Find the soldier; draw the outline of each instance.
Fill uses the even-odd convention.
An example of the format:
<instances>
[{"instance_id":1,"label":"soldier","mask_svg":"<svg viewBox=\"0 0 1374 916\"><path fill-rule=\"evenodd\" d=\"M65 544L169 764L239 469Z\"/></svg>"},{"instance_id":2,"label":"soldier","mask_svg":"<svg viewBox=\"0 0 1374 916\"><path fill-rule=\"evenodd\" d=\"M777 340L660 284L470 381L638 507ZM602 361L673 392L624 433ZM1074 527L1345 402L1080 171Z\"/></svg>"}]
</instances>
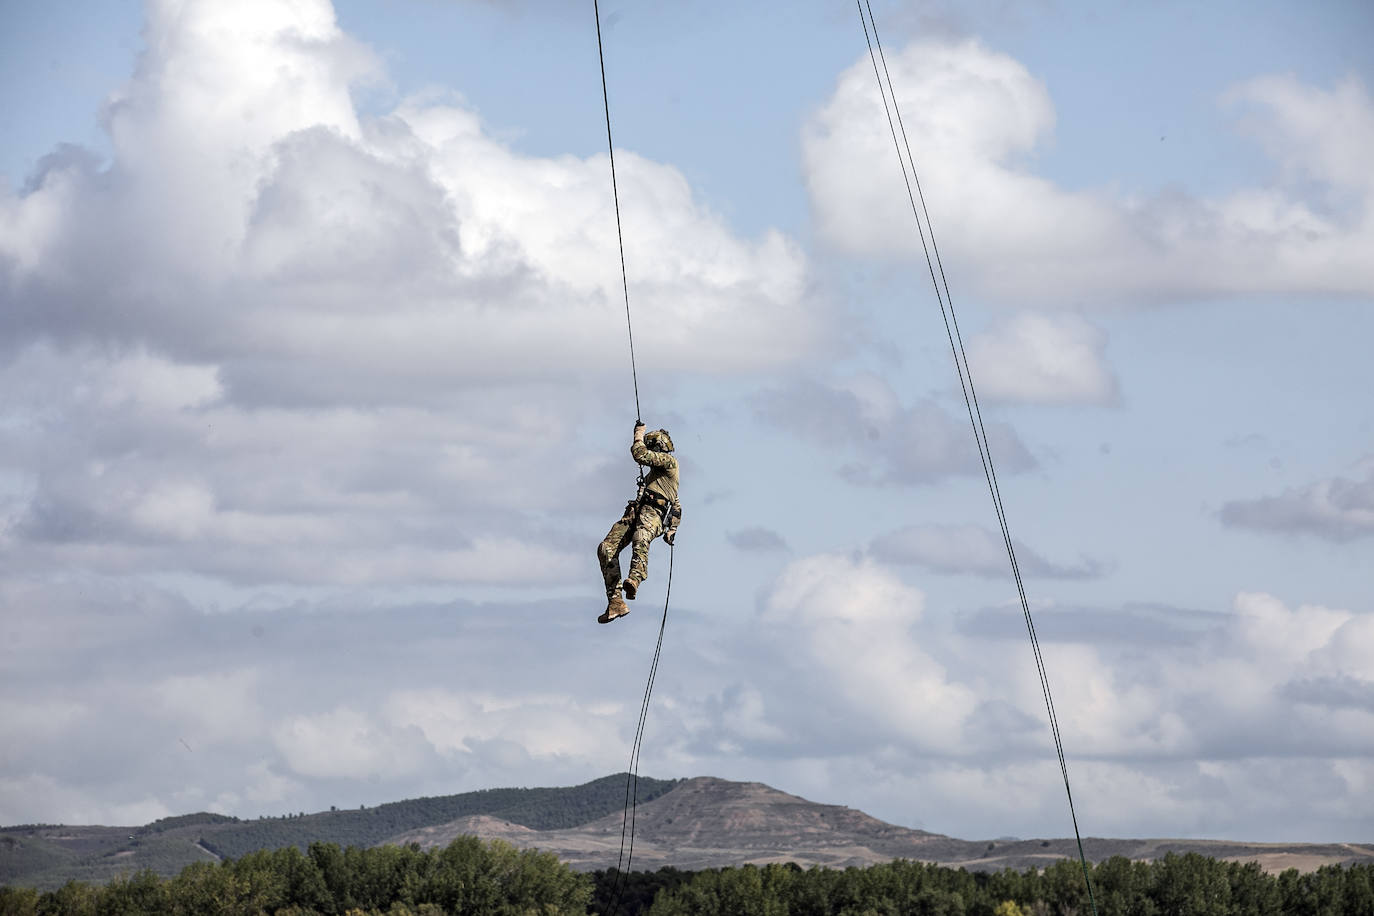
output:
<instances>
[{"instance_id":1,"label":"soldier","mask_svg":"<svg viewBox=\"0 0 1374 916\"><path fill-rule=\"evenodd\" d=\"M619 593L623 588L624 597L633 600L640 584L646 579L649 544L659 534L671 547L681 516L681 508L677 498L679 482L679 463L672 455L673 443L667 431L662 429L646 433L643 421L636 421L631 453L635 461L648 469L647 475L642 475L636 498L627 503L624 514L612 527L597 549L608 599L607 610L597 618L599 623L608 623L629 613L629 608ZM634 545L629 576L621 582L619 555L629 543Z\"/></svg>"}]
</instances>

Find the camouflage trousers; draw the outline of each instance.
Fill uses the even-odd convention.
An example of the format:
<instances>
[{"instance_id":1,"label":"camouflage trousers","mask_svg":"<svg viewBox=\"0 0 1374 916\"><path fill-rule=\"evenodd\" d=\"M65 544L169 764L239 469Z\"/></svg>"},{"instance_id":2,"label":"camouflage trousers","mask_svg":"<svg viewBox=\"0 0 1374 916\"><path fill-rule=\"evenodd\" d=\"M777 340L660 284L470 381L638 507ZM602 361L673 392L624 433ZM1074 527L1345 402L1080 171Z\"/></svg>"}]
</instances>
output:
<instances>
[{"instance_id":1,"label":"camouflage trousers","mask_svg":"<svg viewBox=\"0 0 1374 916\"><path fill-rule=\"evenodd\" d=\"M631 500L622 516L611 528L605 538L597 547L597 554L601 568L608 598L616 596L622 580L619 556L628 544L633 546L629 577L639 582L646 581L649 546L651 541L663 532L661 511L651 505L638 506Z\"/></svg>"}]
</instances>

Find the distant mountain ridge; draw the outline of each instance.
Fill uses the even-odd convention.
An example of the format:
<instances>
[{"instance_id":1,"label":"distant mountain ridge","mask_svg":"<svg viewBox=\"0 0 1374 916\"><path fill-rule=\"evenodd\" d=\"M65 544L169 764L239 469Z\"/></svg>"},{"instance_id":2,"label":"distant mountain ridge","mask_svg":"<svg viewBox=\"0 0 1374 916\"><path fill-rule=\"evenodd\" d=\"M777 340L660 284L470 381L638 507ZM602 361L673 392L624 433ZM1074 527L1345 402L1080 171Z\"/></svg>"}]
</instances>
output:
<instances>
[{"instance_id":1,"label":"distant mountain ridge","mask_svg":"<svg viewBox=\"0 0 1374 916\"><path fill-rule=\"evenodd\" d=\"M248 852L294 845L303 848L316 841L358 846L377 846L396 834L475 815L485 815L533 830L568 828L623 810L627 774L617 774L572 787L488 789L454 795L411 799L369 807L250 819L203 813L164 818L141 827L68 826L34 824L0 828L0 883L53 889L71 879L100 883L120 874L147 868L163 876L174 875L191 862L240 857ZM640 777L637 794L641 801L652 800L677 785L677 781Z\"/></svg>"},{"instance_id":2,"label":"distant mountain ridge","mask_svg":"<svg viewBox=\"0 0 1374 916\"><path fill-rule=\"evenodd\" d=\"M368 808L253 820L203 813L166 818L141 827L81 827L40 825L0 828L0 883L53 889L70 879L101 883L119 874L147 868L168 877L192 862L241 856L250 851L322 841L354 846L417 843L424 847L444 846L460 835L473 835L552 852L578 870L606 869L617 864L621 840L627 774L617 774L574 787L483 790L457 795L407 800ZM653 871L666 864L689 870L752 863L786 862L831 867L863 866L903 858L977 870L1041 867L1078 854L1073 839L969 841L885 823L853 808L815 803L761 784L702 777L684 780L639 778L632 869ZM1374 863L1374 846L1347 844L1258 844L1203 840L1119 840L1086 838L1083 848L1093 862L1115 855L1147 861L1171 852L1195 852L1216 858L1257 861L1269 872L1294 867L1307 872L1326 864Z\"/></svg>"},{"instance_id":3,"label":"distant mountain ridge","mask_svg":"<svg viewBox=\"0 0 1374 916\"><path fill-rule=\"evenodd\" d=\"M640 803L636 812L632 870L654 870L665 865L692 870L715 867L783 862L830 867L866 866L903 858L980 871L1042 867L1064 858L1077 859L1077 843L1072 839L970 841L893 825L846 806L821 805L758 783L739 783L705 776L683 781L655 799ZM1374 846L1347 844L1262 844L1210 840L1118 839L1084 838L1085 855L1094 863L1113 856L1150 861L1171 852L1195 852L1212 858L1257 861L1269 872L1293 867L1308 872L1326 864L1374 863ZM552 852L580 871L614 866L619 852L623 814L617 811L597 821L569 829L539 831L515 830L493 818L470 819L398 835L389 842L445 845L461 833Z\"/></svg>"}]
</instances>

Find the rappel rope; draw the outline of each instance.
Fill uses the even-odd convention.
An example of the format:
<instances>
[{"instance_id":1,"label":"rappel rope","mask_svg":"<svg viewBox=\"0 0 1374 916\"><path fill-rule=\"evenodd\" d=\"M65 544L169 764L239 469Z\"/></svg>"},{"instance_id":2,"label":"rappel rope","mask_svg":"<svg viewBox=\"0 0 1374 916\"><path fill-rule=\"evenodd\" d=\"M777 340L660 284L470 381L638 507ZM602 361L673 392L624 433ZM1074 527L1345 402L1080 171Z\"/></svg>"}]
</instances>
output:
<instances>
[{"instance_id":1,"label":"rappel rope","mask_svg":"<svg viewBox=\"0 0 1374 916\"><path fill-rule=\"evenodd\" d=\"M653 658L642 701L635 739L632 748L630 768L627 778L627 799L626 808L629 812L628 827L628 854L626 848L627 827L623 818L620 854L616 868L616 878L611 905L606 915L616 914L626 886L632 862L637 808L637 788L640 753L649 704L659 662L668 612L673 570L674 545L669 545L670 555L663 613L659 629ZM634 787L632 796L630 786Z\"/></svg>"},{"instance_id":2,"label":"rappel rope","mask_svg":"<svg viewBox=\"0 0 1374 916\"><path fill-rule=\"evenodd\" d=\"M618 195L605 68L599 14L598 1L594 0L594 10L603 96L610 165L616 221L623 294L624 298L637 420L642 420L639 397L628 291L628 284Z\"/></svg>"},{"instance_id":3,"label":"rappel rope","mask_svg":"<svg viewBox=\"0 0 1374 916\"><path fill-rule=\"evenodd\" d=\"M1080 860L1093 914L1097 911L1090 873L1075 812L1066 760L1045 666L1009 528L988 440L958 324L953 301L935 240L934 232L917 173L869 0L856 0L869 52L918 231L929 272L941 311L979 455L997 516L1035 659L1068 802ZM900 127L901 143L897 135Z\"/></svg>"},{"instance_id":4,"label":"rappel rope","mask_svg":"<svg viewBox=\"0 0 1374 916\"><path fill-rule=\"evenodd\" d=\"M670 544L669 564L663 612L652 661L643 696L627 774L621 841L612 900L607 914L617 913L626 886L633 855L640 753L649 704L659 663L668 613L673 571L674 545ZM642 422L633 339L621 216L619 206L607 86L598 2L593 0L607 135L620 261L637 421ZM641 467L638 481L642 487L645 475Z\"/></svg>"}]
</instances>

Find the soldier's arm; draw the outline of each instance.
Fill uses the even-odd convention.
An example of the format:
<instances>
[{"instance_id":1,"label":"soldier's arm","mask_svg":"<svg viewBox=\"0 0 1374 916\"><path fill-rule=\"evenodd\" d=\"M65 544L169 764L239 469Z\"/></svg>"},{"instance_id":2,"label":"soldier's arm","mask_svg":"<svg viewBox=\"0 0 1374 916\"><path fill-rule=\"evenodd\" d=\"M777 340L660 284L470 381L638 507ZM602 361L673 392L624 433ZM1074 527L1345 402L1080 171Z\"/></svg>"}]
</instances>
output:
<instances>
[{"instance_id":1,"label":"soldier's arm","mask_svg":"<svg viewBox=\"0 0 1374 916\"><path fill-rule=\"evenodd\" d=\"M649 450L640 438L636 440L631 447L631 455L638 464L660 468L677 468L677 461L675 457L668 453Z\"/></svg>"}]
</instances>

